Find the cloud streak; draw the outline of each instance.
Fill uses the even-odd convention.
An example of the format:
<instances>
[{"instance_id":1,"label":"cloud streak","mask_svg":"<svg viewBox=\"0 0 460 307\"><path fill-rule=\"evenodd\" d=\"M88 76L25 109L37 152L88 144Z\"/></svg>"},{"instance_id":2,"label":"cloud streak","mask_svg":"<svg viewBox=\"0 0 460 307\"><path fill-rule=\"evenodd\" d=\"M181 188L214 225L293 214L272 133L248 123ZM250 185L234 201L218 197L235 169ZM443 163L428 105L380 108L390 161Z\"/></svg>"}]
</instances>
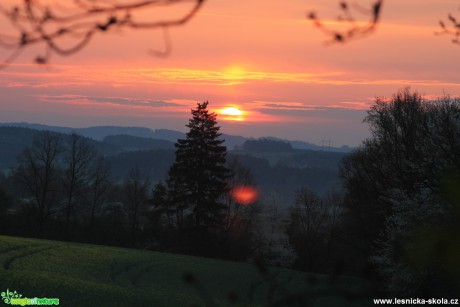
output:
<instances>
[{"instance_id":1,"label":"cloud streak","mask_svg":"<svg viewBox=\"0 0 460 307\"><path fill-rule=\"evenodd\" d=\"M153 84L164 85L206 86L226 87L243 85L262 84L334 85L347 85L351 86L364 85L393 85L398 87L402 85L460 87L460 82L438 79L423 79L379 78L372 75L368 76L359 76L356 72L350 71L310 72L304 73L255 70L246 70L243 66L237 69L229 68L218 70L211 70L180 68L126 68L116 69L108 67L94 67L90 69L64 65L56 67L50 72L43 72L35 70L28 71L20 65L14 72L0 72L0 86L11 87L47 88L56 87L79 87L92 86L96 83L112 84L113 87L148 86Z\"/></svg>"},{"instance_id":2,"label":"cloud streak","mask_svg":"<svg viewBox=\"0 0 460 307\"><path fill-rule=\"evenodd\" d=\"M39 100L43 102L58 102L75 105L87 104L100 105L106 105L111 107L115 106L124 107L133 107L150 108L154 109L168 107L183 107L182 103L147 99L128 98L120 97L96 97L80 95L69 95L58 95L54 96L50 95L40 95Z\"/></svg>"},{"instance_id":3,"label":"cloud streak","mask_svg":"<svg viewBox=\"0 0 460 307\"><path fill-rule=\"evenodd\" d=\"M350 101L340 102L328 105L312 104L300 102L271 102L257 101L256 103L258 104L261 111L274 110L281 110L290 112L303 111L321 111L334 109L355 110L367 110L371 106L371 102L359 101Z\"/></svg>"}]
</instances>

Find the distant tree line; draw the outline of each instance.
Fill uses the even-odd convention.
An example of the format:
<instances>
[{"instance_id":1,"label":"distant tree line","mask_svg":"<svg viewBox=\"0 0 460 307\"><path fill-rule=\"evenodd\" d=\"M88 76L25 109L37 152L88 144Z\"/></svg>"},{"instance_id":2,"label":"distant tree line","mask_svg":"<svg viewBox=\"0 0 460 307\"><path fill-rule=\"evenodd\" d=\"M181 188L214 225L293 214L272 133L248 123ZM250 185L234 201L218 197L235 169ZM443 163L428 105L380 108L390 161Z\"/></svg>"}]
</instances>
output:
<instances>
[{"instance_id":1,"label":"distant tree line","mask_svg":"<svg viewBox=\"0 0 460 307\"><path fill-rule=\"evenodd\" d=\"M194 254L211 255L205 248L197 249L190 238L182 240L180 233L188 235L192 232L171 227L172 223L166 223L174 212L174 207L168 199L169 218L162 212L162 197L171 198L173 194L162 174L173 165L174 156L168 150L128 152L106 156L119 149L107 150L106 146L75 133L69 135L45 131L25 130L21 128L5 128L7 139L26 138L25 142L17 142L14 152L29 142L17 157L17 164L11 169L11 163L5 164L7 177L0 175L0 187L5 193L0 202L3 222L0 231L7 234L64 240L145 248ZM312 158L316 161L319 157L313 152L300 154L299 166L285 166L281 161L271 167L267 160L246 155L226 155L226 167L231 170L231 176L227 179L228 187L239 186L256 186L260 179L265 188L256 188L265 199L250 205L244 205L234 201L226 189L223 195L224 211L224 229L218 245L226 246L214 256L232 259L247 259L258 253L265 253L269 262L284 265L293 261L287 258L292 252L286 247L285 228L286 208L298 182L310 182L309 187L316 191L333 184L338 156L332 155L330 159L334 165L330 171L319 168L298 169ZM41 156L49 156L48 163L39 162ZM294 160L288 163L297 163L297 156L291 156ZM37 194L44 196L41 201ZM44 170L47 163L49 171Z\"/></svg>"},{"instance_id":2,"label":"distant tree line","mask_svg":"<svg viewBox=\"0 0 460 307\"><path fill-rule=\"evenodd\" d=\"M286 142L280 140L276 140L265 138L254 140L249 140L245 141L242 147L245 151L254 152L289 152L293 150L292 145Z\"/></svg>"},{"instance_id":3,"label":"distant tree line","mask_svg":"<svg viewBox=\"0 0 460 307\"><path fill-rule=\"evenodd\" d=\"M194 110L188 126L191 131L176 144L176 159L169 171L167 181L153 185L149 177L142 169L142 164L135 164L121 181L114 181L108 159L100 155L88 139L76 133L67 136L47 131L35 135L31 145L26 147L17 158L17 164L8 177L3 179L0 189L0 231L5 234L153 249L232 259L245 259L253 254L261 245L262 239L256 240L258 219L258 205L245 207L231 198L229 192L232 186L247 184L255 185L249 171L236 160L227 161L227 151L220 136L215 114L207 111L207 102L200 105Z\"/></svg>"}]
</instances>

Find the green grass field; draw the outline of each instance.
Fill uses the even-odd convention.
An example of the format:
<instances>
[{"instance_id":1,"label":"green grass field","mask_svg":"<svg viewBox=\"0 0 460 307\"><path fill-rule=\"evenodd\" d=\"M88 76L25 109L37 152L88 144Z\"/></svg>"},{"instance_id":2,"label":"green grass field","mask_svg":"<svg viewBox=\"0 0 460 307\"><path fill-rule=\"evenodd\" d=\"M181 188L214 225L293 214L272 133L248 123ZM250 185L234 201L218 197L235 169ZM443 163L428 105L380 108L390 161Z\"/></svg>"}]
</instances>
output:
<instances>
[{"instance_id":1,"label":"green grass field","mask_svg":"<svg viewBox=\"0 0 460 307\"><path fill-rule=\"evenodd\" d=\"M313 275L287 269L271 268L264 274L254 265L173 254L73 243L0 236L0 293L7 290L16 291L25 297L32 298L36 297L59 298L61 306L290 306L371 306L372 293L370 287L365 281L351 277L340 277L333 282L325 275Z\"/></svg>"}]
</instances>

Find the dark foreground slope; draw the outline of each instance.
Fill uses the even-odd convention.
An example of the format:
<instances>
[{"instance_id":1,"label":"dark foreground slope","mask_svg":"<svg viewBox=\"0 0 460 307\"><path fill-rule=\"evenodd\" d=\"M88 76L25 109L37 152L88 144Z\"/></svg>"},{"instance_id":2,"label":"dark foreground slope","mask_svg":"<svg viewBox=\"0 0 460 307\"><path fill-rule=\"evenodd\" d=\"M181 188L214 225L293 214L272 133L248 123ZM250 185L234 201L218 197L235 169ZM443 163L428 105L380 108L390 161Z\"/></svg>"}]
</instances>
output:
<instances>
[{"instance_id":1,"label":"dark foreground slope","mask_svg":"<svg viewBox=\"0 0 460 307\"><path fill-rule=\"evenodd\" d=\"M252 264L236 263L181 255L90 245L0 236L0 291L4 292L8 289L29 298L38 297L59 298L61 306L291 306L370 306L372 295L369 285L361 279L350 277L331 278L324 275L314 275L285 269L269 268L265 271Z\"/></svg>"}]
</instances>

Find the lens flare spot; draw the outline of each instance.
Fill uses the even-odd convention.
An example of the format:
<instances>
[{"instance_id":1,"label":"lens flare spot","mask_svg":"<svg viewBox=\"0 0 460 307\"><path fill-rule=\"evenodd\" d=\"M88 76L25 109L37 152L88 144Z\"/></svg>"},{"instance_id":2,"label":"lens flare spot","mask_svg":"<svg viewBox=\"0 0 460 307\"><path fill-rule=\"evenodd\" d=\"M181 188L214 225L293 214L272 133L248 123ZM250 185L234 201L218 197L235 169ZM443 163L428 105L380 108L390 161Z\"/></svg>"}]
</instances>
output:
<instances>
[{"instance_id":1,"label":"lens flare spot","mask_svg":"<svg viewBox=\"0 0 460 307\"><path fill-rule=\"evenodd\" d=\"M254 187L246 185L238 185L240 186L235 186L231 191L231 196L235 202L236 202L243 205L248 205L255 202L259 198L259 194L258 190Z\"/></svg>"}]
</instances>

